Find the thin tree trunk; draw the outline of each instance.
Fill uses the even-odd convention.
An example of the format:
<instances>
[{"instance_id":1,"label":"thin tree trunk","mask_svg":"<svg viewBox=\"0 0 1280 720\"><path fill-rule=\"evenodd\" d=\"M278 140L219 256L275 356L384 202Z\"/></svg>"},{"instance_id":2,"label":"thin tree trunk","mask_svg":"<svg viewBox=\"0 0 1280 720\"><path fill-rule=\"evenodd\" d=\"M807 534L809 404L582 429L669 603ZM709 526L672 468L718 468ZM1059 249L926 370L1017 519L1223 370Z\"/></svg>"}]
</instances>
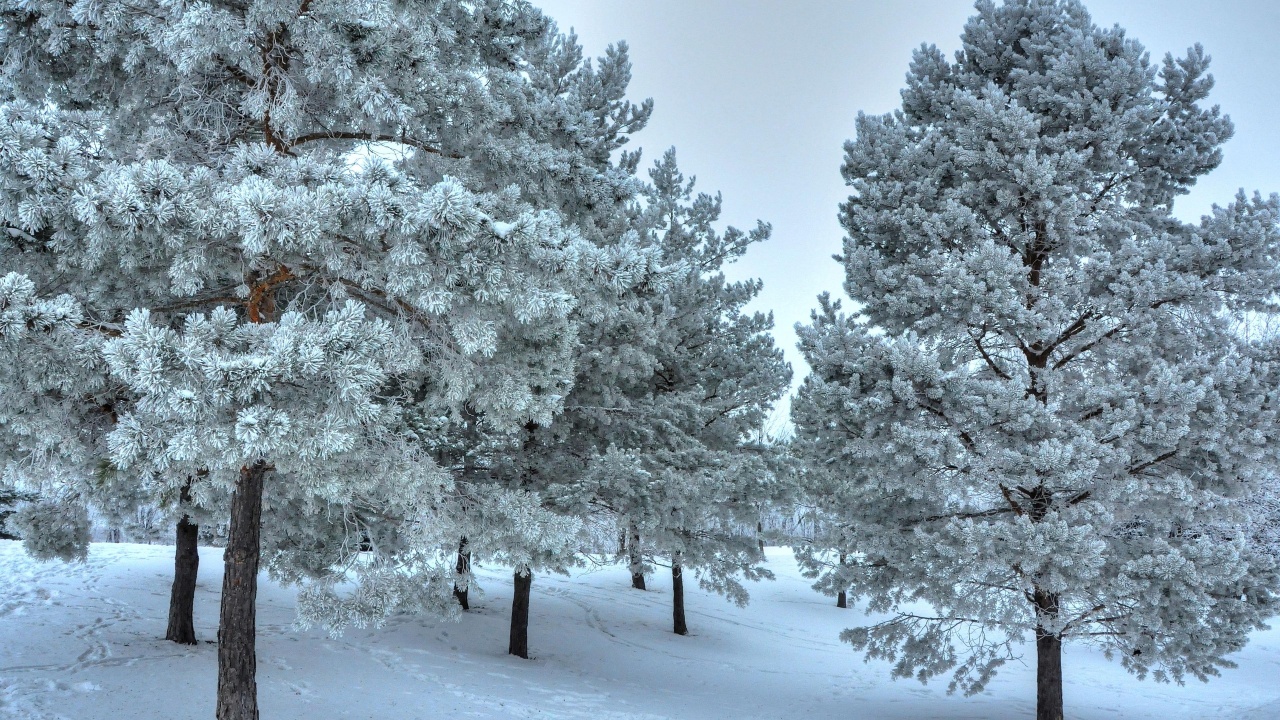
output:
<instances>
[{"instance_id":1,"label":"thin tree trunk","mask_svg":"<svg viewBox=\"0 0 1280 720\"><path fill-rule=\"evenodd\" d=\"M528 644L528 632L532 574L531 569L525 569L523 575L519 569L514 573L514 592L511 617L509 645L509 653L525 659L529 659Z\"/></svg>"},{"instance_id":2,"label":"thin tree trunk","mask_svg":"<svg viewBox=\"0 0 1280 720\"><path fill-rule=\"evenodd\" d=\"M763 526L762 521L757 521L757 534L758 548L761 553L763 553L765 549L765 542L763 536Z\"/></svg>"},{"instance_id":3,"label":"thin tree trunk","mask_svg":"<svg viewBox=\"0 0 1280 720\"><path fill-rule=\"evenodd\" d=\"M1063 720L1064 714L1062 675L1062 642L1059 634L1049 632L1043 627L1038 625L1036 631L1037 661L1037 707L1036 720ZM1059 609L1059 600L1057 595L1044 592L1037 589L1033 595L1038 617L1053 618L1057 616Z\"/></svg>"},{"instance_id":4,"label":"thin tree trunk","mask_svg":"<svg viewBox=\"0 0 1280 720\"><path fill-rule=\"evenodd\" d=\"M191 522L189 516L184 514L176 526L175 561L175 571L172 585L167 629L165 639L181 644L192 645L197 644L193 620L193 608L199 565L198 542L198 525Z\"/></svg>"},{"instance_id":5,"label":"thin tree trunk","mask_svg":"<svg viewBox=\"0 0 1280 720\"><path fill-rule=\"evenodd\" d=\"M259 720L256 690L256 601L257 579L260 556L260 531L264 478L267 471L267 465L260 460L243 468L232 496L230 526L227 546L224 553L225 565L218 636L218 679L216 720Z\"/></svg>"},{"instance_id":6,"label":"thin tree trunk","mask_svg":"<svg viewBox=\"0 0 1280 720\"><path fill-rule=\"evenodd\" d=\"M455 579L453 593L463 610L469 610L469 593L471 554L468 548L468 539L464 535L460 541L457 554Z\"/></svg>"},{"instance_id":7,"label":"thin tree trunk","mask_svg":"<svg viewBox=\"0 0 1280 720\"><path fill-rule=\"evenodd\" d=\"M688 635L685 613L684 600L684 588L681 561L681 553L676 552L673 556L672 563L673 595L673 610L674 632L679 635Z\"/></svg>"},{"instance_id":8,"label":"thin tree trunk","mask_svg":"<svg viewBox=\"0 0 1280 720\"><path fill-rule=\"evenodd\" d=\"M630 540L628 547L630 566L630 570L632 577L632 589L646 590L645 578L643 572L643 556L641 548L639 532L635 525L631 525L629 529L630 533Z\"/></svg>"},{"instance_id":9,"label":"thin tree trunk","mask_svg":"<svg viewBox=\"0 0 1280 720\"><path fill-rule=\"evenodd\" d=\"M837 599L837 607L843 609L847 608L847 591L843 589L839 591ZM839 563L842 568L846 561L846 554L842 552L839 556Z\"/></svg>"},{"instance_id":10,"label":"thin tree trunk","mask_svg":"<svg viewBox=\"0 0 1280 720\"><path fill-rule=\"evenodd\" d=\"M624 529L619 531L617 558L620 560L627 557L627 531Z\"/></svg>"}]
</instances>

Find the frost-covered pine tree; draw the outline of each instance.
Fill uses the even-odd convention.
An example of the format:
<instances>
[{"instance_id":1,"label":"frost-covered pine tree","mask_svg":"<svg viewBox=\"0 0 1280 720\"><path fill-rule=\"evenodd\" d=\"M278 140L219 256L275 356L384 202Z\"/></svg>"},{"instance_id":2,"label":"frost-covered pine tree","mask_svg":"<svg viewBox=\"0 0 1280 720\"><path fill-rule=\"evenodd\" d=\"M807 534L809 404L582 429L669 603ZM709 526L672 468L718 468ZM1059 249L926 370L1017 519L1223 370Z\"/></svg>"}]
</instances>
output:
<instances>
[{"instance_id":1,"label":"frost-covered pine tree","mask_svg":"<svg viewBox=\"0 0 1280 720\"><path fill-rule=\"evenodd\" d=\"M848 553L839 549L849 546L844 534L851 529L832 508L832 503L819 498L830 478L821 475L811 476L805 468L798 479L797 488L801 495L797 510L806 530L791 537L794 556L803 576L816 579L812 586L814 590L836 598L836 608L848 609L848 590L843 566L849 562ZM814 496L806 495L805 489Z\"/></svg>"},{"instance_id":2,"label":"frost-covered pine tree","mask_svg":"<svg viewBox=\"0 0 1280 720\"><path fill-rule=\"evenodd\" d=\"M561 484L559 501L583 514L594 508L617 518L626 543L635 587L643 588L644 571L654 561L670 566L673 574L673 628L679 634L688 633L683 610L683 570L692 569L703 586L744 604L747 594L739 579L769 577L753 532L763 504L774 494L776 478L767 450L748 441L790 382L790 369L771 338L772 315L744 310L762 289L759 281L728 282L724 268L770 234L765 223L750 231L715 229L721 210L720 197L693 193L694 181L681 175L672 150L653 166L636 227L671 272L661 286L648 287L626 298L622 309L585 329L577 382L567 401L562 442L548 445L546 473L580 480Z\"/></svg>"},{"instance_id":3,"label":"frost-covered pine tree","mask_svg":"<svg viewBox=\"0 0 1280 720\"><path fill-rule=\"evenodd\" d=\"M5 231L0 241L7 268L21 270L37 304L24 312L17 298L9 298L9 313L34 312L55 292L74 305L75 322L13 327L6 350L5 407L0 412L0 426L5 427L4 483L42 501L24 505L14 521L24 527L28 549L62 547L61 557L78 557L88 550L53 539L52 535L88 539L88 504L102 517L119 519L145 507L177 510L175 572L167 638L182 643L195 643L191 606L196 582L196 525L188 520L198 510L189 504L180 510L181 490L112 469L106 461L106 436L117 417L133 401L125 387L110 381L101 347L130 308L172 296L171 280L165 268L132 261L103 274L90 257L103 249L69 242L85 229L77 209L95 202L125 224L135 223L129 188L99 186L97 182L118 147L109 147L102 133L102 114L31 105L17 96L0 105L0 171L5 178L0 197L0 219ZM75 524L87 525L70 536L66 531ZM79 508L74 514L60 511L59 505ZM58 334L66 337L62 345L50 344ZM40 344L42 352L31 352L29 342Z\"/></svg>"},{"instance_id":4,"label":"frost-covered pine tree","mask_svg":"<svg viewBox=\"0 0 1280 720\"><path fill-rule=\"evenodd\" d=\"M0 279L0 386L6 400L0 414L0 450L3 454L3 474L0 485L6 529L15 537L22 537L26 550L37 559L85 559L90 535L89 512L79 491L83 479L92 472L94 439L101 439L101 413L82 402L65 402L63 398L94 398L105 386L105 373L91 338L80 329L86 319L79 303L67 293L41 298L34 280L11 271Z\"/></svg>"},{"instance_id":5,"label":"frost-covered pine tree","mask_svg":"<svg viewBox=\"0 0 1280 720\"><path fill-rule=\"evenodd\" d=\"M585 60L574 35L563 36L549 19L530 15L518 23L522 45L521 77L528 81L506 87L505 96L517 120L504 122L490 133L476 137L465 167L458 170L472 185L496 191L514 185L525 202L558 210L591 244L575 286L574 324L616 313L622 296L638 286L650 286L661 278L654 252L637 246L627 208L641 184L633 176L639 153L615 154L648 119L652 103L633 104L625 98L631 72L625 44L612 47L596 61ZM470 574L471 562L496 562L514 567L514 587L510 651L527 658L530 587L534 570L563 570L577 561L580 522L559 512L543 494L555 478L530 476L525 447L548 424L541 419L525 423L516 432L485 408L483 393L503 386L502 365L570 367L564 353L577 350L578 336L521 325L496 328L494 358L472 398L449 404L439 403L439 394L424 385L410 415L419 440L453 477L450 514L457 530L445 551L456 556L452 597L465 610L476 587ZM394 596L380 592L381 612L441 600L420 583L405 582ZM401 540L374 516L353 517L367 531L374 556L394 555ZM451 159L419 154L409 167L428 176L450 168ZM308 605L339 602L334 593L308 593Z\"/></svg>"},{"instance_id":6,"label":"frost-covered pine tree","mask_svg":"<svg viewBox=\"0 0 1280 720\"><path fill-rule=\"evenodd\" d=\"M73 207L96 171L93 145L97 140L93 113L60 111L15 97L7 63L0 74L0 256L6 275L0 283L0 311L4 317L0 337L0 387L6 402L0 408L0 484L26 500L16 508L11 523L35 557L83 558L89 533L84 486L100 461L112 411L119 397L100 355L104 317L110 319L126 292L131 300L144 282L115 282L122 278L101 279L66 262L66 247L76 224Z\"/></svg>"},{"instance_id":7,"label":"frost-covered pine tree","mask_svg":"<svg viewBox=\"0 0 1280 720\"><path fill-rule=\"evenodd\" d=\"M129 316L75 318L69 302L58 322L104 335L101 358L132 400L113 417L109 457L115 468L184 489L199 505L230 491L231 514L220 626L218 718L256 718L254 605L261 536L319 536L331 531L322 517L350 517L356 508L400 520L406 547L428 554L453 535L451 481L422 451L408 413L426 387L440 408L468 403L498 429L550 422L571 379L573 282L581 270L609 264L553 211L515 187L481 185L470 158L507 148L501 160L534 176L539 163L566 168L566 158L540 146L537 126L518 133L529 83L524 39L538 36L546 21L526 3L260 1L228 4L48 2L0 4L0 52L5 102L60 116L41 142L59 149L72 143L73 113L87 114L80 147L91 165L69 204L52 192L26 203L8 233L83 276L136 293ZM543 353L510 360L496 353L498 338L517 335L523 327L542 340ZM280 552L267 557L279 572L298 574L324 564L322 557ZM365 588L395 587L406 575L379 564L365 569ZM59 303L56 284L41 283L26 304ZM137 268L156 270L138 283ZM52 365L48 385L62 380ZM422 155L439 158L424 170Z\"/></svg>"},{"instance_id":8,"label":"frost-covered pine tree","mask_svg":"<svg viewBox=\"0 0 1280 720\"><path fill-rule=\"evenodd\" d=\"M578 300L574 318L579 327L619 313L627 295L660 282L663 272L653 252L640 246L630 228L628 207L641 185L634 175L640 153L619 151L647 122L652 109L651 100L635 105L626 98L632 72L625 42L611 47L594 62L584 59L575 35L562 35L551 22L539 42L531 43L529 70L530 89L539 96L527 105L527 125L550 150L552 160L534 174L497 164L487 176L505 183L518 176L523 195L556 209L599 249L574 293ZM584 528L579 518L562 513L547 493L570 478L536 471L537 440L548 435L547 423L527 423L518 433L502 437L481 413L457 416L451 426L463 432L459 444L462 474L458 496L467 528L459 546L456 569L464 586L470 583L469 568L472 557L513 567L513 588L508 653L528 658L532 579L537 571L563 572L577 562ZM544 340L527 332L499 338L500 353L516 357L545 355ZM573 351L575 368L587 339L580 331ZM563 427L572 423L559 415L550 426ZM455 597L464 602L467 596L459 591Z\"/></svg>"},{"instance_id":9,"label":"frost-covered pine tree","mask_svg":"<svg viewBox=\"0 0 1280 720\"><path fill-rule=\"evenodd\" d=\"M1132 672L1159 680L1208 679L1275 610L1276 565L1245 538L1242 502L1276 466L1277 426L1266 358L1231 329L1233 318L1276 310L1279 199L1241 196L1193 225L1171 215L1175 198L1216 165L1233 126L1217 109L1201 106L1213 85L1201 47L1153 67L1141 45L1116 28L1099 29L1076 0L980 1L953 62L929 45L915 52L898 112L860 117L842 171L853 192L841 209L847 294L858 304L850 316L826 296L800 341L812 369L794 406L798 449L808 461L814 501L843 525L839 585L892 619L842 635L859 650L894 663L894 675L924 680L956 668L951 687L977 693L1024 639L1034 639L1037 656L1037 718L1062 718L1062 643L1096 642Z\"/></svg>"}]
</instances>

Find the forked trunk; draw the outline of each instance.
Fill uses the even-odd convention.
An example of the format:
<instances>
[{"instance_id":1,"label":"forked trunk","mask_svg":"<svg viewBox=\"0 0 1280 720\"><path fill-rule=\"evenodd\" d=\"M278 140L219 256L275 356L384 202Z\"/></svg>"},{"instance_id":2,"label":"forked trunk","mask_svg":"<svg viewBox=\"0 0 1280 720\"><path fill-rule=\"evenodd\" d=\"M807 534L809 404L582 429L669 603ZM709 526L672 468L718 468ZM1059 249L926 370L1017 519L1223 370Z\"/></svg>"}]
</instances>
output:
<instances>
[{"instance_id":1,"label":"forked trunk","mask_svg":"<svg viewBox=\"0 0 1280 720\"><path fill-rule=\"evenodd\" d=\"M630 540L628 547L630 570L632 577L632 589L646 590L645 578L643 572L643 557L638 529L633 525L630 528Z\"/></svg>"},{"instance_id":2,"label":"forked trunk","mask_svg":"<svg viewBox=\"0 0 1280 720\"><path fill-rule=\"evenodd\" d=\"M183 515L176 527L175 560L175 571L172 585L167 629L165 639L181 644L193 645L197 644L193 620L193 608L199 564L198 543L198 525L191 522L189 516Z\"/></svg>"},{"instance_id":3,"label":"forked trunk","mask_svg":"<svg viewBox=\"0 0 1280 720\"><path fill-rule=\"evenodd\" d=\"M453 593L463 610L469 610L469 592L471 557L466 536L460 539L456 562L456 574Z\"/></svg>"},{"instance_id":4,"label":"forked trunk","mask_svg":"<svg viewBox=\"0 0 1280 720\"><path fill-rule=\"evenodd\" d=\"M1049 632L1043 627L1038 625L1036 631L1037 663L1037 707L1036 720L1064 720L1062 660L1062 640L1059 634ZM1059 599L1057 595L1036 590L1034 594L1034 602L1037 612L1037 616L1046 620L1057 617L1059 609Z\"/></svg>"},{"instance_id":5,"label":"forked trunk","mask_svg":"<svg viewBox=\"0 0 1280 720\"><path fill-rule=\"evenodd\" d=\"M684 598L684 588L680 553L676 553L673 557L672 564L673 594L673 618L674 632L679 635L688 635L685 613Z\"/></svg>"},{"instance_id":6,"label":"forked trunk","mask_svg":"<svg viewBox=\"0 0 1280 720\"><path fill-rule=\"evenodd\" d=\"M516 571L514 575L514 591L511 617L509 647L509 653L525 659L529 659L528 644L528 632L532 574L530 569Z\"/></svg>"},{"instance_id":7,"label":"forked trunk","mask_svg":"<svg viewBox=\"0 0 1280 720\"><path fill-rule=\"evenodd\" d=\"M256 601L257 579L260 556L260 529L264 479L268 468L262 460L242 468L232 497L230 529L224 556L225 567L218 634L218 678L216 720L259 720L256 692Z\"/></svg>"}]
</instances>

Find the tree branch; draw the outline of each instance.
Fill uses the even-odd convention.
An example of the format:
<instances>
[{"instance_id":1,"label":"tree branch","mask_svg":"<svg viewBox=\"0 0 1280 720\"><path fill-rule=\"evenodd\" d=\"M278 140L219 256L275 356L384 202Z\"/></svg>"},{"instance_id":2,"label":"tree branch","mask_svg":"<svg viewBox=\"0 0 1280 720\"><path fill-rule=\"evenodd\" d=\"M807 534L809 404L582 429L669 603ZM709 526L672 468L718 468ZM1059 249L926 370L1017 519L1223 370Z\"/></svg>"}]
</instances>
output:
<instances>
[{"instance_id":1,"label":"tree branch","mask_svg":"<svg viewBox=\"0 0 1280 720\"><path fill-rule=\"evenodd\" d=\"M1095 347L1102 342L1112 337L1119 331L1125 327L1125 323L1119 323L1109 331L1069 353L1054 364L1052 369L1056 370L1061 368L1079 356Z\"/></svg>"},{"instance_id":2,"label":"tree branch","mask_svg":"<svg viewBox=\"0 0 1280 720\"><path fill-rule=\"evenodd\" d=\"M1074 506L1090 498L1091 496L1091 491L1086 490L1069 499L1066 504L1069 506Z\"/></svg>"},{"instance_id":3,"label":"tree branch","mask_svg":"<svg viewBox=\"0 0 1280 720\"><path fill-rule=\"evenodd\" d=\"M1046 348L1041 351L1046 357L1065 342L1075 336L1084 331L1088 326L1088 321L1098 316L1091 310L1087 310L1070 325Z\"/></svg>"},{"instance_id":4,"label":"tree branch","mask_svg":"<svg viewBox=\"0 0 1280 720\"><path fill-rule=\"evenodd\" d=\"M921 408L942 419L944 423L954 431L968 450L976 455L978 454L976 442L973 439L966 431L960 428L940 409L927 402L920 402L924 398L917 397L918 403Z\"/></svg>"},{"instance_id":5,"label":"tree branch","mask_svg":"<svg viewBox=\"0 0 1280 720\"><path fill-rule=\"evenodd\" d=\"M1128 474L1135 475L1145 470L1150 467L1173 457L1178 453L1178 448L1173 449L1147 461L1134 466L1129 469Z\"/></svg>"},{"instance_id":6,"label":"tree branch","mask_svg":"<svg viewBox=\"0 0 1280 720\"><path fill-rule=\"evenodd\" d=\"M999 367L985 348L982 343L982 336L985 335L987 328L984 326L980 335L969 334L975 343L977 349L989 368L999 377L1005 380L1012 380L1011 376Z\"/></svg>"},{"instance_id":7,"label":"tree branch","mask_svg":"<svg viewBox=\"0 0 1280 720\"><path fill-rule=\"evenodd\" d=\"M917 521L913 524L949 519L971 519L983 517L989 517L1017 511L1011 507L1003 507L1001 508L994 508L980 511L964 512L934 515L926 517L923 520Z\"/></svg>"},{"instance_id":8,"label":"tree branch","mask_svg":"<svg viewBox=\"0 0 1280 720\"><path fill-rule=\"evenodd\" d=\"M348 140L374 142L389 142L403 145L451 159L465 159L460 155L447 153L435 147L402 134L397 135L330 130L305 134L294 138L284 146L286 150L291 150L296 147L309 142L324 140Z\"/></svg>"},{"instance_id":9,"label":"tree branch","mask_svg":"<svg viewBox=\"0 0 1280 720\"><path fill-rule=\"evenodd\" d=\"M1020 516L1026 513L1013 497L1011 491L1008 487L1001 483L999 486L1001 492L1004 498L1011 508L1011 511Z\"/></svg>"}]
</instances>

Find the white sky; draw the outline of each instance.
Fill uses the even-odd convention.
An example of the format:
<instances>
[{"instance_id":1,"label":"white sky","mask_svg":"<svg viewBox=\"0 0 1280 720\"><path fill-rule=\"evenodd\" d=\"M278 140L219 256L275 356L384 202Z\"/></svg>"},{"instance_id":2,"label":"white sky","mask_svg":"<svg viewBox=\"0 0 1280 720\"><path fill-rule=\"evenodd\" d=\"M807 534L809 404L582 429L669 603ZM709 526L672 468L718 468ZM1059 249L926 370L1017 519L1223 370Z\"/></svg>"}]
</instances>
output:
<instances>
[{"instance_id":1,"label":"white sky","mask_svg":"<svg viewBox=\"0 0 1280 720\"><path fill-rule=\"evenodd\" d=\"M747 229L759 218L773 224L773 239L753 249L730 273L731 277L761 277L765 288L754 308L774 311L778 344L785 349L799 380L807 371L795 348L794 323L807 320L817 294L826 289L841 298L842 268L829 257L839 251L843 233L836 219L838 204L848 196L839 173L843 142L852 136L856 112L883 113L896 108L912 50L924 42L934 43L950 55L958 46L963 24L973 11L969 0L581 0L533 0L565 30L575 28L588 56L599 56L610 42L628 41L633 63L632 99L655 98L653 121L632 143L643 148L645 169L668 147L676 146L683 173L698 176L698 190L723 193L726 222ZM1209 98L1234 119L1237 134L1226 146L1224 163L1178 203L1177 213L1188 221L1233 198L1236 189L1280 191L1280 138L1275 131L1280 94L1280 3L1246 0L1095 0L1086 3L1099 26L1121 25L1159 61L1167 51L1179 55L1199 41L1213 58L1211 70L1218 84Z\"/></svg>"}]
</instances>

